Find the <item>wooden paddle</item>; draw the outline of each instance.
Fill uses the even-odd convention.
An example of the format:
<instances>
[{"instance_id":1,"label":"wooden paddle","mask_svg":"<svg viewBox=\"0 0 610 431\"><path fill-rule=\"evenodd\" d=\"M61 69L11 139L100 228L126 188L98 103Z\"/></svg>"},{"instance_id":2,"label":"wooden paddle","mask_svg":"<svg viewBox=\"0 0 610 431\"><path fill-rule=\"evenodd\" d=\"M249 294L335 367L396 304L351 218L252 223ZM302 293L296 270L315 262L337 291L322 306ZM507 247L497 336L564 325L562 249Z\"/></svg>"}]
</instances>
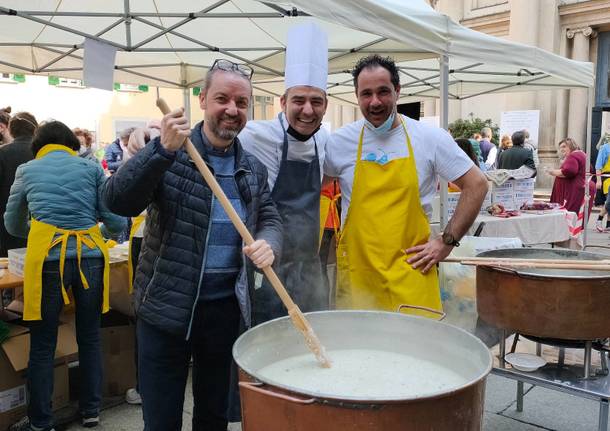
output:
<instances>
[{"instance_id":1,"label":"wooden paddle","mask_svg":"<svg viewBox=\"0 0 610 431\"><path fill-rule=\"evenodd\" d=\"M449 256L442 261L448 263L459 263L463 265L493 266L519 268L561 269L586 270L610 271L610 260L574 260L566 259L514 258L474 257L457 257Z\"/></svg>"},{"instance_id":2,"label":"wooden paddle","mask_svg":"<svg viewBox=\"0 0 610 431\"><path fill-rule=\"evenodd\" d=\"M280 280L270 265L262 269L265 275L279 296L288 311L290 317L296 328L300 330L304 337L307 345L317 359L324 367L329 368L331 363L323 347L311 326L301 311L291 298ZM184 147L213 193L221 205L246 244L250 245L255 241L251 234L233 207L220 186L189 138L184 141ZM163 99L158 98L156 104L165 116L172 111Z\"/></svg>"}]
</instances>

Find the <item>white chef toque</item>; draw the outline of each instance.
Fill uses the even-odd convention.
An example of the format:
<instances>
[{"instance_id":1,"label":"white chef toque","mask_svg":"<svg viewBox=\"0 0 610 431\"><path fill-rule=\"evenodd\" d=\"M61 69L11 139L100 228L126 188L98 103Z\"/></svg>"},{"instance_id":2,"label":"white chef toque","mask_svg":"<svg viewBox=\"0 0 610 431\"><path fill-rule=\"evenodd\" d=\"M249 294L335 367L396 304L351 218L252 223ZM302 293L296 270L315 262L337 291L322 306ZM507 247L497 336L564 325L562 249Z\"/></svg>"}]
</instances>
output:
<instances>
[{"instance_id":1,"label":"white chef toque","mask_svg":"<svg viewBox=\"0 0 610 431\"><path fill-rule=\"evenodd\" d=\"M326 92L328 73L328 41L326 33L317 25L312 22L297 26L290 29L288 34L286 51L285 80L285 88L288 89L297 86L310 86L318 88Z\"/></svg>"}]
</instances>

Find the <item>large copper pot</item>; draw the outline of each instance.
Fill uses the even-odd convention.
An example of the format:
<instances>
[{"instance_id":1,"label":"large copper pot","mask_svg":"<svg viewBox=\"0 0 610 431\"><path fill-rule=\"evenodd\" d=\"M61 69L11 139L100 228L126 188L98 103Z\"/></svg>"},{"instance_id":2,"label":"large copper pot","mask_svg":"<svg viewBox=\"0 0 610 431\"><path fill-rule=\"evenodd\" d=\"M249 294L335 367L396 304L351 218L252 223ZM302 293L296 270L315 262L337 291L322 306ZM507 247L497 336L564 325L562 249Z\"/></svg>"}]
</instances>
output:
<instances>
[{"instance_id":1,"label":"large copper pot","mask_svg":"<svg viewBox=\"0 0 610 431\"><path fill-rule=\"evenodd\" d=\"M499 328L511 330L521 334L539 337L569 340L594 340L610 337L610 272L600 271L545 269L532 268L515 270L497 267L488 267L478 266L476 279L477 293L477 308L479 316L486 322ZM539 249L522 248L487 251L477 256L508 259L512 258L579 259L601 260L607 257L592 253L561 249Z\"/></svg>"},{"instance_id":2,"label":"large copper pot","mask_svg":"<svg viewBox=\"0 0 610 431\"><path fill-rule=\"evenodd\" d=\"M233 348L233 355L240 369L240 389L242 408L242 426L244 431L401 431L417 430L454 431L480 430L482 425L485 379L491 369L492 359L488 348L475 337L456 327L428 319L395 313L368 311L330 311L326 312L307 313L307 318L332 357L332 350L362 348L394 352L425 358L459 372L464 378L464 384L446 391L408 399L339 397L331 393L317 393L290 386L280 381L269 381L259 375L258 370L280 360L308 352L301 335L287 317L271 321L249 330L238 339Z\"/></svg>"}]
</instances>

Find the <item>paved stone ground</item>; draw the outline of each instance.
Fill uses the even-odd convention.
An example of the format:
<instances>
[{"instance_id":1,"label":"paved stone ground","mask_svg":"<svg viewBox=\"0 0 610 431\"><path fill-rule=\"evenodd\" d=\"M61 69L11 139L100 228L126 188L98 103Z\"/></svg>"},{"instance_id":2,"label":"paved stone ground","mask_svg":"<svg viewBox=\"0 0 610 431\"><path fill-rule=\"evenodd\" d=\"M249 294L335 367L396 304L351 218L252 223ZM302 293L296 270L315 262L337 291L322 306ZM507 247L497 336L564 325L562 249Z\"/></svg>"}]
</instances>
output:
<instances>
[{"instance_id":1,"label":"paved stone ground","mask_svg":"<svg viewBox=\"0 0 610 431\"><path fill-rule=\"evenodd\" d=\"M597 431L598 411L598 406L596 402L575 397L542 388L526 385L526 393L524 401L524 411L520 413L516 411L516 382L492 375L487 380L484 421L484 431L538 431L543 430L566 431ZM101 431L141 431L143 427L140 406L122 405L103 411L101 415L101 424L97 429ZM184 421L183 430L191 431L192 396L188 388L183 417ZM77 424L67 427L69 431L86 430ZM229 431L240 431L241 427L237 424L230 424Z\"/></svg>"},{"instance_id":2,"label":"paved stone ground","mask_svg":"<svg viewBox=\"0 0 610 431\"><path fill-rule=\"evenodd\" d=\"M597 431L599 410L596 402L537 387L527 385L523 412L516 412L516 382L492 375L487 379L485 406L484 431L538 431L542 430L565 431ZM141 407L123 404L102 412L99 431L142 431ZM610 255L610 233L597 233L594 228L594 221L597 214L593 213L588 228L588 244L609 248L592 247L588 250ZM191 431L192 393L188 387L184 411L184 430ZM69 431L84 430L77 423L68 427ZM237 431L241 429L238 424L231 424L230 431Z\"/></svg>"}]
</instances>

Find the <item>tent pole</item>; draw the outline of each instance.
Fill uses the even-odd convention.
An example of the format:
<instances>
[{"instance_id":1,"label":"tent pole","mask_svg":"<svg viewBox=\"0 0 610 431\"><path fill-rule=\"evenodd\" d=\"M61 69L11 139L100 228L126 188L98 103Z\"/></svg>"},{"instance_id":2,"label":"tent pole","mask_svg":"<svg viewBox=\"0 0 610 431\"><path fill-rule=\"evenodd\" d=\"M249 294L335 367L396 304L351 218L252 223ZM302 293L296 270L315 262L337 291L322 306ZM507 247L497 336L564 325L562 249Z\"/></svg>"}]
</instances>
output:
<instances>
[{"instance_id":1,"label":"tent pole","mask_svg":"<svg viewBox=\"0 0 610 431\"><path fill-rule=\"evenodd\" d=\"M190 124L191 118L190 93L188 87L184 87L186 88L183 88L183 92L184 104L185 114Z\"/></svg>"},{"instance_id":2,"label":"tent pole","mask_svg":"<svg viewBox=\"0 0 610 431\"><path fill-rule=\"evenodd\" d=\"M131 20L129 0L124 0L124 11L125 15L124 18L125 24L126 40L126 44L127 50L131 50L132 48Z\"/></svg>"},{"instance_id":3,"label":"tent pole","mask_svg":"<svg viewBox=\"0 0 610 431\"><path fill-rule=\"evenodd\" d=\"M592 110L594 102L594 88L589 86L588 91L587 116L586 146L585 177L588 180L590 169L591 140L592 124ZM591 198L589 191L589 181L585 181L584 218L583 223L584 223L582 247L583 251L586 248L588 236L587 229L589 214L589 202Z\"/></svg>"},{"instance_id":4,"label":"tent pole","mask_svg":"<svg viewBox=\"0 0 610 431\"><path fill-rule=\"evenodd\" d=\"M449 98L448 85L449 78L448 57L446 54L441 54L439 58L440 72L440 83L439 87L440 93L440 126L446 130L448 129L448 96ZM448 222L448 184L446 180L441 179L440 184L440 227L442 232L444 230Z\"/></svg>"},{"instance_id":5,"label":"tent pole","mask_svg":"<svg viewBox=\"0 0 610 431\"><path fill-rule=\"evenodd\" d=\"M185 116L186 116L190 124L191 116L190 97L189 88L187 84L187 79L186 64L181 62L180 67L180 83L182 87L183 91L183 104L185 112Z\"/></svg>"}]
</instances>

